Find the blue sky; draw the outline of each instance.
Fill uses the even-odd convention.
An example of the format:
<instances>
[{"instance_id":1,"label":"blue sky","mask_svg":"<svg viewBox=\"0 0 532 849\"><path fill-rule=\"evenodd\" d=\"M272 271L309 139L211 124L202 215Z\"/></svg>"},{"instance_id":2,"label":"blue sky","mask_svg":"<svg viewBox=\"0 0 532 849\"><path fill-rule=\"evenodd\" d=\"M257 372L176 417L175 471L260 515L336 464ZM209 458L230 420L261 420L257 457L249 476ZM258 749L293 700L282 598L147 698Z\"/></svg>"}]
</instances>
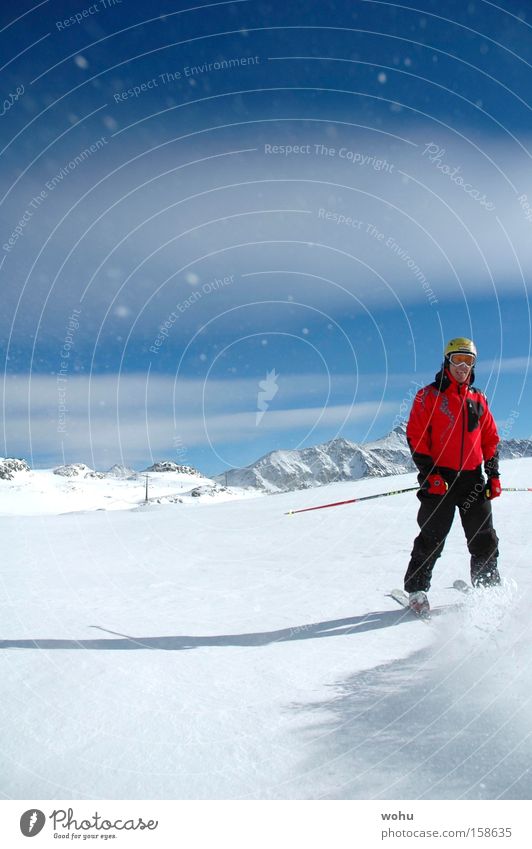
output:
<instances>
[{"instance_id":1,"label":"blue sky","mask_svg":"<svg viewBox=\"0 0 532 849\"><path fill-rule=\"evenodd\" d=\"M15 14L1 10L0 35L8 62L1 71L4 96L0 170L3 393L2 455L26 457L36 467L78 460L103 469L118 461L140 468L162 457L194 465L209 473L248 463L270 450L315 444L339 436L358 441L378 438L404 417L414 388L434 378L446 339L460 334L474 337L480 352L476 383L486 390L505 437L531 436L528 372L530 333L529 291L532 268L531 16L525 3L416 3L416 9L381 2L177 4L100 3L22 3Z\"/></svg>"}]
</instances>

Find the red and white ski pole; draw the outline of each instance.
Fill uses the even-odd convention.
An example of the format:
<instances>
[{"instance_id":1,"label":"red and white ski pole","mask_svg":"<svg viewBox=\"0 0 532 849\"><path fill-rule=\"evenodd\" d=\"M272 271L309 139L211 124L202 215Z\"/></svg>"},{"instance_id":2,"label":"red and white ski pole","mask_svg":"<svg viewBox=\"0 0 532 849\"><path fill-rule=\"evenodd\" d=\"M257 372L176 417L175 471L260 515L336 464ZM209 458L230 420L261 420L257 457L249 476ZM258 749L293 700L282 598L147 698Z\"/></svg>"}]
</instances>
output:
<instances>
[{"instance_id":1,"label":"red and white ski pole","mask_svg":"<svg viewBox=\"0 0 532 849\"><path fill-rule=\"evenodd\" d=\"M508 487L510 488L504 487L502 489L503 492L516 492L514 491L523 492L528 492L532 491L532 487L526 488Z\"/></svg>"},{"instance_id":2,"label":"red and white ski pole","mask_svg":"<svg viewBox=\"0 0 532 849\"><path fill-rule=\"evenodd\" d=\"M284 515L292 515L298 513L338 506L358 502L385 497L418 490L418 486L414 487L367 496L331 503L289 511Z\"/></svg>"},{"instance_id":3,"label":"red and white ski pole","mask_svg":"<svg viewBox=\"0 0 532 849\"><path fill-rule=\"evenodd\" d=\"M408 488L356 498L310 507L287 511L284 515L293 515L297 513L305 512L344 505L374 499L400 494L408 492L416 491L420 488L418 486ZM532 492L532 487L529 488L503 487L502 492Z\"/></svg>"}]
</instances>

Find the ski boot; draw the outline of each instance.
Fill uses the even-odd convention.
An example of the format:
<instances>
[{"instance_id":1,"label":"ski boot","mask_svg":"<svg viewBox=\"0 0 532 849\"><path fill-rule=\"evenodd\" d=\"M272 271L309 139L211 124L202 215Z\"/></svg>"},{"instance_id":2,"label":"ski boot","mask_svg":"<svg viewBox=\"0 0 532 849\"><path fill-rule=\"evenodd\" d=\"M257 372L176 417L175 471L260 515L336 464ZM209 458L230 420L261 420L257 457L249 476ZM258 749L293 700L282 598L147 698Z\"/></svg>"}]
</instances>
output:
<instances>
[{"instance_id":1,"label":"ski boot","mask_svg":"<svg viewBox=\"0 0 532 849\"><path fill-rule=\"evenodd\" d=\"M424 591L409 592L409 608L418 616L426 618L430 616L430 607L427 595Z\"/></svg>"},{"instance_id":2,"label":"ski boot","mask_svg":"<svg viewBox=\"0 0 532 849\"><path fill-rule=\"evenodd\" d=\"M487 587L498 586L501 581L496 561L488 561L484 562L476 559L472 559L471 568L471 582L473 587Z\"/></svg>"}]
</instances>

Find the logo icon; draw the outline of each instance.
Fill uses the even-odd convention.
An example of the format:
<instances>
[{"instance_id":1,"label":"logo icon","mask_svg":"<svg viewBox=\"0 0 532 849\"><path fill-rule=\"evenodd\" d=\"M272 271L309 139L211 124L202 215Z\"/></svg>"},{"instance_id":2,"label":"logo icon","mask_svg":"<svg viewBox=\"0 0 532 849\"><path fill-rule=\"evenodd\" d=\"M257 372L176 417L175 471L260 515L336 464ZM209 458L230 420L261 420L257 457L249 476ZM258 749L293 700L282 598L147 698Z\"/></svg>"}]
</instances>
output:
<instances>
[{"instance_id":1,"label":"logo icon","mask_svg":"<svg viewBox=\"0 0 532 849\"><path fill-rule=\"evenodd\" d=\"M40 833L44 826L46 821L45 813L37 809L29 809L20 817L20 828L23 835L27 837L33 837Z\"/></svg>"},{"instance_id":2,"label":"logo icon","mask_svg":"<svg viewBox=\"0 0 532 849\"><path fill-rule=\"evenodd\" d=\"M269 406L268 402L272 400L277 393L279 388L276 382L279 376L274 369L271 371L267 372L266 379L259 382L259 387L261 391L258 392L257 401L256 426L258 426Z\"/></svg>"}]
</instances>

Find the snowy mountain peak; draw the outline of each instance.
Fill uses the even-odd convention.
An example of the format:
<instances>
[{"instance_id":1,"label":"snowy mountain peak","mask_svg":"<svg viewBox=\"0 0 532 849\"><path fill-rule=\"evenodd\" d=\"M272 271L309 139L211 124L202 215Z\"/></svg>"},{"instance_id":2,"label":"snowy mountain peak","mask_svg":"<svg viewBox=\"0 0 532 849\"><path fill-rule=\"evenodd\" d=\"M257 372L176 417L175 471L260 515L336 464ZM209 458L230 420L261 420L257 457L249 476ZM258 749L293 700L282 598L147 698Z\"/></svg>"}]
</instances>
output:
<instances>
[{"instance_id":1,"label":"snowy mountain peak","mask_svg":"<svg viewBox=\"0 0 532 849\"><path fill-rule=\"evenodd\" d=\"M304 488L341 481L406 473L415 471L406 439L406 421L401 421L385 436L375 441L361 444L354 443L343 437L337 437L326 443L302 449L278 450L268 453L245 468L229 470L215 479L233 486L258 489L268 492L278 492ZM525 439L501 441L499 449L501 459L532 456L532 441Z\"/></svg>"},{"instance_id":2,"label":"snowy mountain peak","mask_svg":"<svg viewBox=\"0 0 532 849\"><path fill-rule=\"evenodd\" d=\"M391 433L394 434L393 433L404 436L406 437L407 423L406 421L402 421L392 429Z\"/></svg>"},{"instance_id":3,"label":"snowy mountain peak","mask_svg":"<svg viewBox=\"0 0 532 849\"><path fill-rule=\"evenodd\" d=\"M18 458L0 458L0 479L9 480L13 479L16 472L30 472L30 467L26 461Z\"/></svg>"},{"instance_id":4,"label":"snowy mountain peak","mask_svg":"<svg viewBox=\"0 0 532 849\"><path fill-rule=\"evenodd\" d=\"M215 478L234 486L259 489L270 492L279 492L342 481L404 473L413 471L414 467L405 437L406 425L400 424L387 436L375 442L360 445L339 436L324 444L297 450L273 451L243 469L233 469Z\"/></svg>"},{"instance_id":5,"label":"snowy mountain peak","mask_svg":"<svg viewBox=\"0 0 532 849\"><path fill-rule=\"evenodd\" d=\"M198 476L203 477L199 471L193 467L186 465L179 465L172 461L160 461L145 469L143 473L154 472L167 472Z\"/></svg>"},{"instance_id":6,"label":"snowy mountain peak","mask_svg":"<svg viewBox=\"0 0 532 849\"><path fill-rule=\"evenodd\" d=\"M58 467L53 470L53 474L65 477L103 477L103 474L95 471L83 463L75 463L71 464L68 464Z\"/></svg>"},{"instance_id":7,"label":"snowy mountain peak","mask_svg":"<svg viewBox=\"0 0 532 849\"><path fill-rule=\"evenodd\" d=\"M121 478L126 478L138 475L137 474L136 471L129 467L122 465L118 464L114 464L105 474L110 477Z\"/></svg>"},{"instance_id":8,"label":"snowy mountain peak","mask_svg":"<svg viewBox=\"0 0 532 849\"><path fill-rule=\"evenodd\" d=\"M333 448L338 451L344 449L348 450L357 444L350 441L343 437L336 437L328 442L323 444L323 447L328 448Z\"/></svg>"},{"instance_id":9,"label":"snowy mountain peak","mask_svg":"<svg viewBox=\"0 0 532 849\"><path fill-rule=\"evenodd\" d=\"M510 459L517 458L532 457L532 441L528 439L513 439L509 440L502 440L499 446L499 454L501 459Z\"/></svg>"}]
</instances>

